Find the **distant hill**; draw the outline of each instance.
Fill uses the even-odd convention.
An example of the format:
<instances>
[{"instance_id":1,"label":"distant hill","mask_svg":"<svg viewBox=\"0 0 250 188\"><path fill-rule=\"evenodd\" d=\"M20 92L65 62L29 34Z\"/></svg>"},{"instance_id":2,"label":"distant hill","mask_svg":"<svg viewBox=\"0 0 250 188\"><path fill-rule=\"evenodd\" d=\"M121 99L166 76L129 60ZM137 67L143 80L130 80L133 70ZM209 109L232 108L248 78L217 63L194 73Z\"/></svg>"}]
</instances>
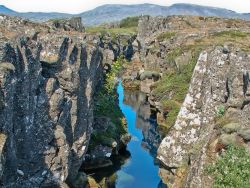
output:
<instances>
[{"instance_id":1,"label":"distant hill","mask_svg":"<svg viewBox=\"0 0 250 188\"><path fill-rule=\"evenodd\" d=\"M101 6L89 11L74 15L70 14L56 13L41 13L37 12L19 13L0 5L0 13L11 15L24 17L36 21L45 21L52 18L63 18L67 17L78 16L82 17L83 23L86 25L96 25L104 23L119 21L124 18L131 16L147 15L156 16L181 15L192 15L209 16L213 16L229 18L233 18L250 19L250 13L241 14L230 10L220 8L204 6L197 5L191 4L186 4L180 3L182 4L175 4L171 6L163 6L151 4L124 5L116 4L109 4Z\"/></svg>"},{"instance_id":2,"label":"distant hill","mask_svg":"<svg viewBox=\"0 0 250 188\"><path fill-rule=\"evenodd\" d=\"M12 14L16 12L2 5L0 5L0 13L5 14Z\"/></svg>"}]
</instances>

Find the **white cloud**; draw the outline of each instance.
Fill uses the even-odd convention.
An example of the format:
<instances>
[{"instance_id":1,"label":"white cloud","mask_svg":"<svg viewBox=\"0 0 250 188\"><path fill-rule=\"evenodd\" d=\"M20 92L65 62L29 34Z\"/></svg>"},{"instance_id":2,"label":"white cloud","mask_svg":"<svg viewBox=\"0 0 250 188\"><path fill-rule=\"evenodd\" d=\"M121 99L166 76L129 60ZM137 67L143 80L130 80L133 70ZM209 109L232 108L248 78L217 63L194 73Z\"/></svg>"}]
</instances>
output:
<instances>
[{"instance_id":1,"label":"white cloud","mask_svg":"<svg viewBox=\"0 0 250 188\"><path fill-rule=\"evenodd\" d=\"M2 4L14 10L22 12L34 11L49 12L54 11L58 12L77 13L92 9L98 6L105 4L132 4L149 3L163 5L168 6L175 3L190 3L218 7L230 9L239 12L250 12L250 0L231 0L227 1L223 0L125 0L68 0L0 0L0 4Z\"/></svg>"}]
</instances>

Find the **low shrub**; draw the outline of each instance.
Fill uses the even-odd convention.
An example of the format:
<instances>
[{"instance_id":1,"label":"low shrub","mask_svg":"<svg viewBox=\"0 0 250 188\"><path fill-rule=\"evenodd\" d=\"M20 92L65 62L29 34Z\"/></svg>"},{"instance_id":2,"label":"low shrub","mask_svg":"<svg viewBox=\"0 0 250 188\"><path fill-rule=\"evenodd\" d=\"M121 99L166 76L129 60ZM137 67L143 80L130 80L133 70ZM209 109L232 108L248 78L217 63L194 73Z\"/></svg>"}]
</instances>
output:
<instances>
[{"instance_id":1,"label":"low shrub","mask_svg":"<svg viewBox=\"0 0 250 188\"><path fill-rule=\"evenodd\" d=\"M128 17L122 20L121 19L120 26L122 28L126 28L137 27L138 25L139 17L137 16L133 17Z\"/></svg>"},{"instance_id":2,"label":"low shrub","mask_svg":"<svg viewBox=\"0 0 250 188\"><path fill-rule=\"evenodd\" d=\"M157 40L161 42L165 40L166 40L170 39L176 35L176 33L174 32L164 32L162 33L157 36Z\"/></svg>"},{"instance_id":3,"label":"low shrub","mask_svg":"<svg viewBox=\"0 0 250 188\"><path fill-rule=\"evenodd\" d=\"M238 147L230 145L227 149L219 158L214 165L211 165L207 167L207 171L210 175L214 176L214 182L212 187L215 188L249 188L250 182L250 156L249 152L247 152L245 148L241 147Z\"/></svg>"},{"instance_id":4,"label":"low shrub","mask_svg":"<svg viewBox=\"0 0 250 188\"><path fill-rule=\"evenodd\" d=\"M220 105L217 109L216 115L218 116L216 117L220 117L224 116L225 112L225 107L222 105Z\"/></svg>"}]
</instances>

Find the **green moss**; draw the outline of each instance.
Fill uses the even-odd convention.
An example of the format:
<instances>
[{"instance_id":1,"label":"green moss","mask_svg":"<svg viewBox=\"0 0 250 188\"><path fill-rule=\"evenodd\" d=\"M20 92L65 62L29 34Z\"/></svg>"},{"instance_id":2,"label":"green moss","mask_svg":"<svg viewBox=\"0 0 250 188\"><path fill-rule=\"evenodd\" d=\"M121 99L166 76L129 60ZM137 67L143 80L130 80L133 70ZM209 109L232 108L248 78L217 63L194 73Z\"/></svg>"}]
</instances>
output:
<instances>
[{"instance_id":1,"label":"green moss","mask_svg":"<svg viewBox=\"0 0 250 188\"><path fill-rule=\"evenodd\" d=\"M162 33L157 36L157 40L161 42L162 41L170 39L176 35L176 33L174 32L164 32Z\"/></svg>"},{"instance_id":2,"label":"green moss","mask_svg":"<svg viewBox=\"0 0 250 188\"><path fill-rule=\"evenodd\" d=\"M190 83L193 72L193 70L196 64L198 58L198 54L196 51L190 62L186 65L181 65L178 71L174 71L168 72L167 73L163 75L162 79L155 85L153 91L153 95L159 99L161 99L171 92L172 94L172 100L182 103L189 87L189 83Z\"/></svg>"},{"instance_id":3,"label":"green moss","mask_svg":"<svg viewBox=\"0 0 250 188\"><path fill-rule=\"evenodd\" d=\"M238 147L230 145L227 149L226 152L221 155L214 165L210 165L207 169L208 174L214 176L214 182L212 187L215 188L233 188L237 187L244 188L248 188L250 184L250 157L249 152L247 152L245 148L241 147Z\"/></svg>"}]
</instances>

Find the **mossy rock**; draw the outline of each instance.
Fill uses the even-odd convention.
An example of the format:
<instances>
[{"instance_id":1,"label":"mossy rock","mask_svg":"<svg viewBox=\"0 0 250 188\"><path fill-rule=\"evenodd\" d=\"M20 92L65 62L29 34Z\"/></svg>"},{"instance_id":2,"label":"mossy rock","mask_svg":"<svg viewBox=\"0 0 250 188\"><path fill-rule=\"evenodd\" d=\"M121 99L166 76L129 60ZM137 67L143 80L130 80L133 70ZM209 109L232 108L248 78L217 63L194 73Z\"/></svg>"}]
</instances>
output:
<instances>
[{"instance_id":1,"label":"mossy rock","mask_svg":"<svg viewBox=\"0 0 250 188\"><path fill-rule=\"evenodd\" d=\"M239 131L241 126L239 125L241 124L235 123L228 123L230 124L226 124L224 127L223 125L223 130L224 132L229 134Z\"/></svg>"},{"instance_id":2,"label":"mossy rock","mask_svg":"<svg viewBox=\"0 0 250 188\"><path fill-rule=\"evenodd\" d=\"M241 136L244 140L249 141L250 141L250 128L243 128L245 129L241 129L238 133L240 137Z\"/></svg>"},{"instance_id":3,"label":"mossy rock","mask_svg":"<svg viewBox=\"0 0 250 188\"><path fill-rule=\"evenodd\" d=\"M219 143L223 144L225 146L233 145L237 145L237 138L235 134L222 134L219 138Z\"/></svg>"},{"instance_id":4,"label":"mossy rock","mask_svg":"<svg viewBox=\"0 0 250 188\"><path fill-rule=\"evenodd\" d=\"M151 79L158 80L160 78L160 74L156 72L148 71L144 71L140 76L140 80Z\"/></svg>"}]
</instances>

